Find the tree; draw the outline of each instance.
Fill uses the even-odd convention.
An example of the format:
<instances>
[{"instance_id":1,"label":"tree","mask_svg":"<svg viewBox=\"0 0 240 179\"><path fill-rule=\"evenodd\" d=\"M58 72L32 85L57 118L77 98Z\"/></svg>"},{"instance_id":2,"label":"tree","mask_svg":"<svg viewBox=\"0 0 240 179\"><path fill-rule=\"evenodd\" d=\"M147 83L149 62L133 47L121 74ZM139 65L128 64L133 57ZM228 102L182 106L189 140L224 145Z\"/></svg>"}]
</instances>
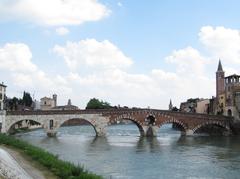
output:
<instances>
[{"instance_id":1,"label":"tree","mask_svg":"<svg viewBox=\"0 0 240 179\"><path fill-rule=\"evenodd\" d=\"M172 111L179 111L179 110L175 105L172 109Z\"/></svg>"},{"instance_id":2,"label":"tree","mask_svg":"<svg viewBox=\"0 0 240 179\"><path fill-rule=\"evenodd\" d=\"M22 103L24 106L31 107L33 101L31 96L30 93L24 91L22 101Z\"/></svg>"},{"instance_id":3,"label":"tree","mask_svg":"<svg viewBox=\"0 0 240 179\"><path fill-rule=\"evenodd\" d=\"M87 104L86 109L106 109L111 108L111 107L110 103L106 102L107 101L103 102L102 100L100 101L99 99L93 98L92 99L91 98Z\"/></svg>"},{"instance_id":4,"label":"tree","mask_svg":"<svg viewBox=\"0 0 240 179\"><path fill-rule=\"evenodd\" d=\"M10 111L17 110L21 110L25 108L26 107L32 107L32 105L33 101L31 96L30 93L24 91L23 93L23 97L21 98L14 97L12 98L6 98L6 106L7 110L12 110Z\"/></svg>"},{"instance_id":5,"label":"tree","mask_svg":"<svg viewBox=\"0 0 240 179\"><path fill-rule=\"evenodd\" d=\"M6 105L8 110L12 110L10 111L14 110L18 110L17 109L19 101L18 98L14 97L12 99L8 99L5 101L7 101Z\"/></svg>"}]
</instances>

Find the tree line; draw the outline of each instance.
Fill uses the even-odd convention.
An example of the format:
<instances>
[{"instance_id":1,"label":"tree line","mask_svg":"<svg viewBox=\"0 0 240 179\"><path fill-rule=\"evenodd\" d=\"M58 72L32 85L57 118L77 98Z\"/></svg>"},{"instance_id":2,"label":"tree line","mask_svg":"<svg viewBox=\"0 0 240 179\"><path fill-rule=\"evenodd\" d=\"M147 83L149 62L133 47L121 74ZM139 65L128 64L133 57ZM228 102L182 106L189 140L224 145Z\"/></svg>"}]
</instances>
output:
<instances>
[{"instance_id":1,"label":"tree line","mask_svg":"<svg viewBox=\"0 0 240 179\"><path fill-rule=\"evenodd\" d=\"M26 107L30 107L28 108L32 107L33 101L33 100L29 92L25 92L24 90L22 98L12 97L14 98L7 98L6 101L6 106L7 110L19 110L20 107L24 109Z\"/></svg>"}]
</instances>

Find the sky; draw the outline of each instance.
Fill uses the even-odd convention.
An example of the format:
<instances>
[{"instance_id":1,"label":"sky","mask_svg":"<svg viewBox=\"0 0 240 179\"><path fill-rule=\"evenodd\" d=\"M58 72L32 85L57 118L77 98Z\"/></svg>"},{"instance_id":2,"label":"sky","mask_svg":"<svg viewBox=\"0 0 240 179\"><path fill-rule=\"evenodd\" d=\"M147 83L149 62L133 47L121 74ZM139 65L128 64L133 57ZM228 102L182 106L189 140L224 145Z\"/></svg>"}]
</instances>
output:
<instances>
[{"instance_id":1,"label":"sky","mask_svg":"<svg viewBox=\"0 0 240 179\"><path fill-rule=\"evenodd\" d=\"M21 98L23 91L27 91L37 100L45 96L51 97L55 92L58 96L58 105L65 105L70 98L73 104L83 109L89 100L94 97L109 102L113 105L117 105L133 107L147 107L161 109L167 109L171 98L174 106L179 107L180 102L185 101L189 98L210 98L215 95L215 72L220 58L226 75L235 74L240 74L240 14L239 10L240 2L236 0L203 0L199 1L185 0L154 0L148 1L126 0L43 0L39 1L29 0L0 0L0 81L7 85L7 97L17 96Z\"/></svg>"}]
</instances>

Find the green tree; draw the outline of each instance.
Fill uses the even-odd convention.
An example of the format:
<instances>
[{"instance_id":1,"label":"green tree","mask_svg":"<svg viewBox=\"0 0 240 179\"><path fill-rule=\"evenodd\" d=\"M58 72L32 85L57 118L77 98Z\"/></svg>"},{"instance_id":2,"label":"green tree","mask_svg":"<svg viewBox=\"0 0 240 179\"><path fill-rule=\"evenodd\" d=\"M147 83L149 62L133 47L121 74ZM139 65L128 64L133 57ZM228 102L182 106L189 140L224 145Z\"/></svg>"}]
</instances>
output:
<instances>
[{"instance_id":1,"label":"green tree","mask_svg":"<svg viewBox=\"0 0 240 179\"><path fill-rule=\"evenodd\" d=\"M24 91L22 101L22 103L24 106L31 107L33 101L31 96L30 93Z\"/></svg>"},{"instance_id":2,"label":"green tree","mask_svg":"<svg viewBox=\"0 0 240 179\"><path fill-rule=\"evenodd\" d=\"M7 104L8 111L9 110L17 110L17 107L19 102L18 98L14 97L11 99L10 98Z\"/></svg>"},{"instance_id":3,"label":"green tree","mask_svg":"<svg viewBox=\"0 0 240 179\"><path fill-rule=\"evenodd\" d=\"M103 100L100 101L99 99L93 98L92 99L91 98L87 104L86 109L106 109L111 108L111 107L110 103L106 102L101 101Z\"/></svg>"}]
</instances>

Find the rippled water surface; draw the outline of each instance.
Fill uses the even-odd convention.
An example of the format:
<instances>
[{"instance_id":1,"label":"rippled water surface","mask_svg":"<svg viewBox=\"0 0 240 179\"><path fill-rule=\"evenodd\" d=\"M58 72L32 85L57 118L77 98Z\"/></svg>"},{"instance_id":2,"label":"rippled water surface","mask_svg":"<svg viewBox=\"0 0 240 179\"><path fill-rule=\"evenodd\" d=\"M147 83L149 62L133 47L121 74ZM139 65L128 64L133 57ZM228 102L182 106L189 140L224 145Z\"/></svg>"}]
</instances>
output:
<instances>
[{"instance_id":1,"label":"rippled water surface","mask_svg":"<svg viewBox=\"0 0 240 179\"><path fill-rule=\"evenodd\" d=\"M179 132L172 129L170 125L164 125L159 129L158 137L152 138L140 138L138 128L134 125L115 125L108 127L108 134L106 138L100 137L96 138L94 130L91 126L84 126L64 127L60 128L59 132L56 138L48 138L42 129L22 134L18 134L19 137L35 145L45 149L57 155L61 158L75 163L84 165L88 169L107 178L118 179L153 179L164 178L168 179L172 178L207 179L224 178L228 179L233 178L240 179L240 138L236 137L216 137L205 136L181 137Z\"/></svg>"}]
</instances>

